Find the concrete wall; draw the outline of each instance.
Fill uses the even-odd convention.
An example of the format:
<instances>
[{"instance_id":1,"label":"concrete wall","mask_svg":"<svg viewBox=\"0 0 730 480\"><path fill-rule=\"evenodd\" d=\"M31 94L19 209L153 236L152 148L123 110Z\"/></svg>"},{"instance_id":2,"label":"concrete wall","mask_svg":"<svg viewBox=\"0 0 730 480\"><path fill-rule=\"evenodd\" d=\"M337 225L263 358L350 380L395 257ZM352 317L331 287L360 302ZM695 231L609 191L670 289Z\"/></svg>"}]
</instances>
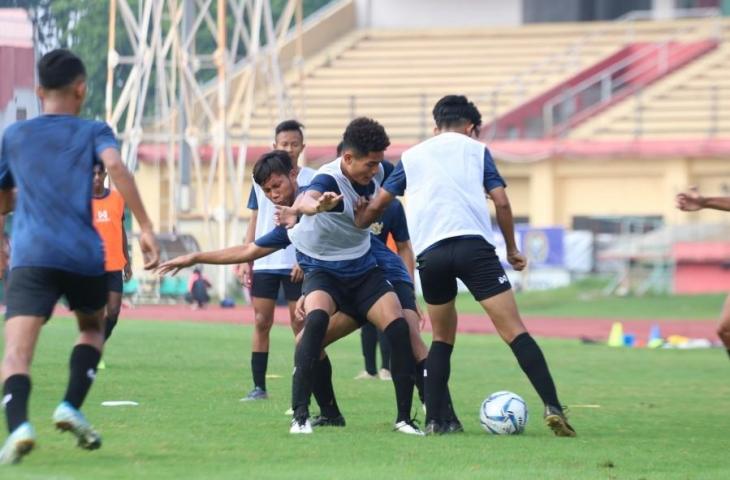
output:
<instances>
[{"instance_id":1,"label":"concrete wall","mask_svg":"<svg viewBox=\"0 0 730 480\"><path fill-rule=\"evenodd\" d=\"M448 0L356 0L358 25L362 28L398 28L441 27L515 26L522 23L522 1L514 0Z\"/></svg>"}]
</instances>

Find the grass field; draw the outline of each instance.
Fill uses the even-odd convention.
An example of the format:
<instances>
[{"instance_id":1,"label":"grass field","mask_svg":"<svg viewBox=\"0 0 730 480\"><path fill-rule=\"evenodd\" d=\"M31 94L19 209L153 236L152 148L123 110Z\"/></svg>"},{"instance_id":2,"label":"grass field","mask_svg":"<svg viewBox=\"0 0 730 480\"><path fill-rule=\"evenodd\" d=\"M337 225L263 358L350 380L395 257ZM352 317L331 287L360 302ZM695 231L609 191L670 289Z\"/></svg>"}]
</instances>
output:
<instances>
[{"instance_id":1,"label":"grass field","mask_svg":"<svg viewBox=\"0 0 730 480\"><path fill-rule=\"evenodd\" d=\"M684 320L717 319L726 295L718 294L686 295L648 295L640 297L632 296L623 297L602 295L602 291L607 281L595 278L576 282L567 287L544 291L521 292L516 295L522 315L570 317L593 317L635 319L680 319ZM463 293L457 298L457 306L461 313L483 313L481 307L469 294Z\"/></svg>"},{"instance_id":2,"label":"grass field","mask_svg":"<svg viewBox=\"0 0 730 480\"><path fill-rule=\"evenodd\" d=\"M269 372L281 377L268 379L272 400L250 404L237 401L250 389L249 358L250 326L122 321L110 343L106 358L109 369L100 372L84 410L103 435L105 445L97 452L77 450L71 437L54 432L49 417L65 388L67 356L75 332L70 320L55 319L45 328L35 359L31 416L39 436L39 446L20 466L0 469L2 479L140 479L218 478L377 479L383 478L614 479L730 479L727 451L729 398L727 356L720 350L686 351L615 350L600 346L584 346L575 341L541 341L556 378L563 402L573 406L570 416L580 436L575 439L555 439L541 423L540 403L506 346L492 336L461 335L453 358L452 391L467 433L446 437L411 438L390 432L394 413L392 384L380 381L355 381L351 378L362 368L356 335L330 349L339 401L348 422L347 428L316 431L313 436L293 437L288 434L288 419L283 414L289 402L292 351L289 331L274 327ZM525 397L533 413L523 437L493 437L480 430L477 418L478 405L488 393L505 388ZM101 407L103 400L136 400L139 407ZM601 405L597 408L579 407L588 404Z\"/></svg>"}]
</instances>

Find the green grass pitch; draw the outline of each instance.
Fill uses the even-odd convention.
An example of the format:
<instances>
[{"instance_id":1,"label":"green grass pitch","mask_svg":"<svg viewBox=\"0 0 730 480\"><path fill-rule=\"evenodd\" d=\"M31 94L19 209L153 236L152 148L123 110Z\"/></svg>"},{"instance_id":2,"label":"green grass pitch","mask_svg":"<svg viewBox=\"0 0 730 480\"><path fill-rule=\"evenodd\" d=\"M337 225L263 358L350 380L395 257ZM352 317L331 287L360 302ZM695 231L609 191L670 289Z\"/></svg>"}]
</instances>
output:
<instances>
[{"instance_id":1,"label":"green grass pitch","mask_svg":"<svg viewBox=\"0 0 730 480\"><path fill-rule=\"evenodd\" d=\"M571 420L580 435L574 439L555 438L541 423L541 404L507 347L494 336L460 335L453 358L451 387L466 433L456 436L413 438L391 432L394 415L393 389L390 382L352 380L362 366L357 334L330 348L339 403L349 423L345 429L317 430L313 436L290 436L285 411L289 406L292 340L288 329L274 327L269 372L280 377L268 379L271 401L242 404L239 400L250 388L250 326L120 321L105 358L109 369L101 371L83 410L103 435L104 446L96 452L81 451L69 435L54 432L49 418L65 387L69 349L76 333L70 319L54 319L44 329L34 364L31 419L38 433L38 447L20 466L0 468L1 479L215 479L219 478L374 479L384 478L609 479L730 479L727 444L730 421L730 364L724 350L672 351L631 350L581 345L576 341L542 339L541 343L554 374L562 401L571 406ZM524 436L492 437L481 430L477 417L479 404L490 393L504 388L524 396L532 413ZM104 400L135 400L139 407L101 407Z\"/></svg>"}]
</instances>

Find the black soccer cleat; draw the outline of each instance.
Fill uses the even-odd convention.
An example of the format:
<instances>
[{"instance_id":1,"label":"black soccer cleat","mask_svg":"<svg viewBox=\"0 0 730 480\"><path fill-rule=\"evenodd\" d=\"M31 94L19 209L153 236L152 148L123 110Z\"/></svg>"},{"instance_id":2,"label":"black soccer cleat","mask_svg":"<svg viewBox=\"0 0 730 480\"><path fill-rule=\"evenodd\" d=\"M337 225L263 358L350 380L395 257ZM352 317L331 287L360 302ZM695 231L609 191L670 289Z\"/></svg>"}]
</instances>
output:
<instances>
[{"instance_id":1,"label":"black soccer cleat","mask_svg":"<svg viewBox=\"0 0 730 480\"><path fill-rule=\"evenodd\" d=\"M464 433L464 430L463 426L458 418L454 417L452 419L447 421L443 423L444 434Z\"/></svg>"},{"instance_id":2,"label":"black soccer cleat","mask_svg":"<svg viewBox=\"0 0 730 480\"><path fill-rule=\"evenodd\" d=\"M563 437L574 437L578 434L568 422L567 418L563 410L559 407L549 405L545 405L544 419L545 423L553 432L556 436Z\"/></svg>"},{"instance_id":3,"label":"black soccer cleat","mask_svg":"<svg viewBox=\"0 0 730 480\"><path fill-rule=\"evenodd\" d=\"M426 436L439 435L446 433L445 429L443 424L435 420L431 420L425 425L424 433Z\"/></svg>"},{"instance_id":4,"label":"black soccer cleat","mask_svg":"<svg viewBox=\"0 0 730 480\"><path fill-rule=\"evenodd\" d=\"M345 418L341 414L334 417L327 417L323 415L316 416L311 419L311 427L345 427L346 423Z\"/></svg>"}]
</instances>

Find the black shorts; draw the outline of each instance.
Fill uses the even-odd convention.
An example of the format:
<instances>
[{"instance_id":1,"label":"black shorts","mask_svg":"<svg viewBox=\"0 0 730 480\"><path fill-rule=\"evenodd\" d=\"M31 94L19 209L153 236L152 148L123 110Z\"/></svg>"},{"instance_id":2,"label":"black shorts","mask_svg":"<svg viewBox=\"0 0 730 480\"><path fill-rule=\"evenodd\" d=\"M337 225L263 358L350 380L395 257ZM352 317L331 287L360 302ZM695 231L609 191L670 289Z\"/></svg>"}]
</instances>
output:
<instances>
[{"instance_id":1,"label":"black shorts","mask_svg":"<svg viewBox=\"0 0 730 480\"><path fill-rule=\"evenodd\" d=\"M42 267L19 267L12 270L8 279L6 320L16 316L31 316L44 317L47 321L61 296L65 296L71 310L75 310L85 313L95 312L105 307L108 299L108 279L106 274L90 277L58 269Z\"/></svg>"},{"instance_id":2,"label":"black shorts","mask_svg":"<svg viewBox=\"0 0 730 480\"><path fill-rule=\"evenodd\" d=\"M511 285L496 253L495 248L482 238L454 238L442 242L418 256L417 263L424 299L428 304L439 305L447 303L454 299L457 294L457 278L463 282L477 301L481 301L511 289Z\"/></svg>"},{"instance_id":3,"label":"black shorts","mask_svg":"<svg viewBox=\"0 0 730 480\"><path fill-rule=\"evenodd\" d=\"M302 292L302 283L298 283L292 282L290 276L286 275L271 273L258 273L254 271L251 292L251 296L257 298L263 298L275 300L278 298L280 285L283 290L285 299L290 302L298 300Z\"/></svg>"},{"instance_id":4,"label":"black shorts","mask_svg":"<svg viewBox=\"0 0 730 480\"><path fill-rule=\"evenodd\" d=\"M110 271L106 273L108 287L108 291L110 292L123 293L123 271Z\"/></svg>"},{"instance_id":5,"label":"black shorts","mask_svg":"<svg viewBox=\"0 0 730 480\"><path fill-rule=\"evenodd\" d=\"M374 268L359 276L353 277L338 277L320 270L304 276L303 291L305 295L318 290L328 293L334 301L338 310L353 318L361 325L366 322L367 314L372 307L383 295L394 291L393 285L387 281L383 272L380 268Z\"/></svg>"},{"instance_id":6,"label":"black shorts","mask_svg":"<svg viewBox=\"0 0 730 480\"><path fill-rule=\"evenodd\" d=\"M400 303L403 310L408 310L417 311L416 304L415 292L414 287L411 283L400 281L402 282L395 282L393 285L395 292L397 295Z\"/></svg>"}]
</instances>

